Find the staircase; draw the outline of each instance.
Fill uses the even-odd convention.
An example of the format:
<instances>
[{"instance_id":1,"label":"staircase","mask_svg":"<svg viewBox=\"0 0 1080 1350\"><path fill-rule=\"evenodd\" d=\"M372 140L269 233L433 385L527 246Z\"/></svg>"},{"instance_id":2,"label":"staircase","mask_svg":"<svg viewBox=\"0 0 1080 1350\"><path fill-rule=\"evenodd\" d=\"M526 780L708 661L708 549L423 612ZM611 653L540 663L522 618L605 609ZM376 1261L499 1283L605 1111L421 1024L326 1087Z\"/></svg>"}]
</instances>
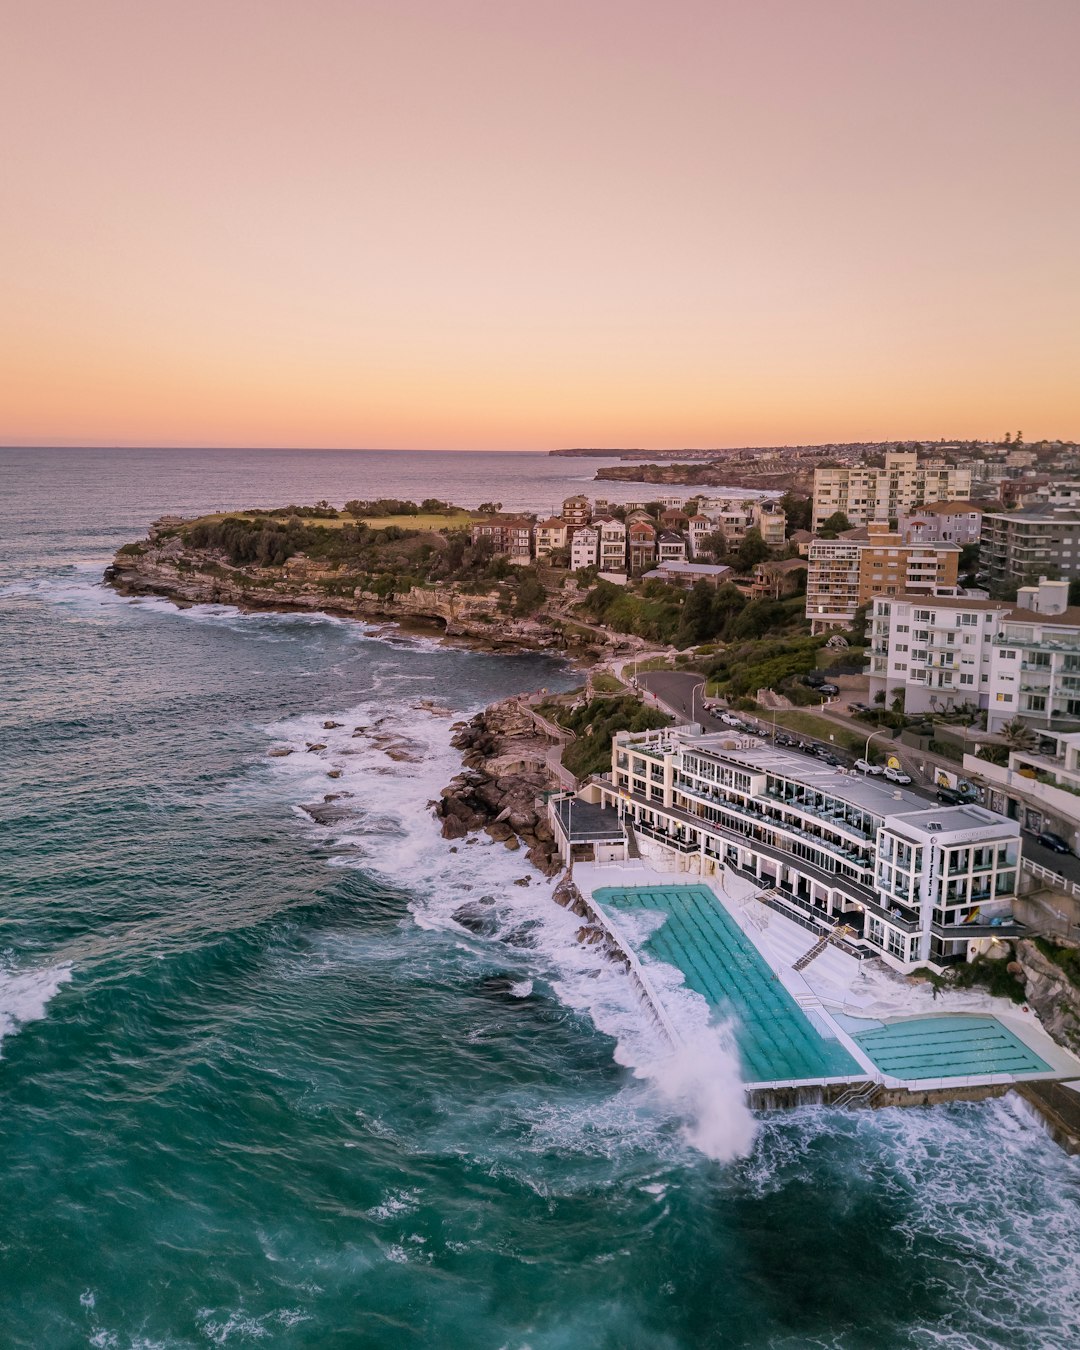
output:
<instances>
[{"instance_id":1,"label":"staircase","mask_svg":"<svg viewBox=\"0 0 1080 1350\"><path fill-rule=\"evenodd\" d=\"M628 859L640 859L641 855L639 846L633 824L628 815L624 820L624 827L626 832L627 848L627 855Z\"/></svg>"},{"instance_id":2,"label":"staircase","mask_svg":"<svg viewBox=\"0 0 1080 1350\"><path fill-rule=\"evenodd\" d=\"M841 941L854 932L847 924L841 925L831 932L824 936L792 964L792 969L796 971L802 971L834 941Z\"/></svg>"},{"instance_id":3,"label":"staircase","mask_svg":"<svg viewBox=\"0 0 1080 1350\"><path fill-rule=\"evenodd\" d=\"M865 1081L850 1085L832 1104L833 1106L853 1109L873 1106L877 1097L883 1090L883 1085L872 1081Z\"/></svg>"}]
</instances>

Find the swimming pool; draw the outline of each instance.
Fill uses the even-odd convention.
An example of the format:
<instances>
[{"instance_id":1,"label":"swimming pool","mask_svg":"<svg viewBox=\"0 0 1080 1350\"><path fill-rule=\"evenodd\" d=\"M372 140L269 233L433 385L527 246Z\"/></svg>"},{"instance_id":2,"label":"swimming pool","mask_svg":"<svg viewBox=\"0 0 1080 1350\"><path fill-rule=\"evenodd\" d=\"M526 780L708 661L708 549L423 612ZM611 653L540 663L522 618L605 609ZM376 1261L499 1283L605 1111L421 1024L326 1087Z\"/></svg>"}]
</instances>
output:
<instances>
[{"instance_id":1,"label":"swimming pool","mask_svg":"<svg viewBox=\"0 0 1080 1350\"><path fill-rule=\"evenodd\" d=\"M899 1022L873 1025L871 1029L858 1030L853 1019L846 1020L846 1027L865 1054L886 1074L904 1080L930 1079L998 1074L1018 1074L1050 1071L1050 1066L993 1016L961 1015L910 1019Z\"/></svg>"},{"instance_id":2,"label":"swimming pool","mask_svg":"<svg viewBox=\"0 0 1080 1350\"><path fill-rule=\"evenodd\" d=\"M718 1010L735 1014L736 1038L746 1077L751 1082L810 1080L861 1074L861 1068L837 1039L826 1039L816 1029L712 891L701 885L597 889L593 894L596 902L617 912L644 909L662 912L667 918L643 944L640 952L681 969L688 985Z\"/></svg>"}]
</instances>

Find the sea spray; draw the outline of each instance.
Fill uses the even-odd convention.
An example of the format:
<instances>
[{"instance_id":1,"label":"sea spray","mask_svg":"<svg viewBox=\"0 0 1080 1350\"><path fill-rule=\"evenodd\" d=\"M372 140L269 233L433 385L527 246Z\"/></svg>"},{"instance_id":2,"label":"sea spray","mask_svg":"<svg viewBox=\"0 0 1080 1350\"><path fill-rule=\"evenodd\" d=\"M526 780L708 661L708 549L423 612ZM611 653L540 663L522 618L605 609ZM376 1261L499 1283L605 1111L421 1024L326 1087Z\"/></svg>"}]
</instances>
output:
<instances>
[{"instance_id":1,"label":"sea spray","mask_svg":"<svg viewBox=\"0 0 1080 1350\"><path fill-rule=\"evenodd\" d=\"M733 1028L730 1023L722 1023L695 1032L669 1055L641 1065L636 1071L637 1076L651 1080L662 1100L687 1120L682 1133L687 1142L710 1159L726 1163L750 1155L759 1127L746 1102Z\"/></svg>"},{"instance_id":2,"label":"sea spray","mask_svg":"<svg viewBox=\"0 0 1080 1350\"><path fill-rule=\"evenodd\" d=\"M14 968L0 957L0 1047L5 1036L18 1031L24 1024L44 1017L47 1006L62 984L71 979L71 967L67 964L22 968Z\"/></svg>"}]
</instances>

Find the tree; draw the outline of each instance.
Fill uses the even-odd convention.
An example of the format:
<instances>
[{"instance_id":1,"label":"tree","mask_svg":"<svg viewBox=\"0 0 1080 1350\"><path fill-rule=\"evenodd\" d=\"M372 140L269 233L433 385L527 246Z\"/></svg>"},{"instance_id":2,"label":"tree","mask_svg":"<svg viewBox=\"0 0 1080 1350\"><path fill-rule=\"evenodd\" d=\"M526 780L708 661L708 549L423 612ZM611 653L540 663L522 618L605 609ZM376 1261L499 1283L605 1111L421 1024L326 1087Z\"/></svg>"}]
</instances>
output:
<instances>
[{"instance_id":1,"label":"tree","mask_svg":"<svg viewBox=\"0 0 1080 1350\"><path fill-rule=\"evenodd\" d=\"M499 502L489 501L480 504L478 508L479 513L483 515L495 515L501 512L503 503Z\"/></svg>"},{"instance_id":2,"label":"tree","mask_svg":"<svg viewBox=\"0 0 1080 1350\"><path fill-rule=\"evenodd\" d=\"M722 529L717 528L702 538L698 546L698 551L709 554L714 560L718 560L728 555L728 542Z\"/></svg>"},{"instance_id":3,"label":"tree","mask_svg":"<svg viewBox=\"0 0 1080 1350\"><path fill-rule=\"evenodd\" d=\"M769 559L771 551L764 541L759 529L751 528L746 533L738 548L736 556L739 569L744 572L748 572L759 563Z\"/></svg>"},{"instance_id":4,"label":"tree","mask_svg":"<svg viewBox=\"0 0 1080 1350\"><path fill-rule=\"evenodd\" d=\"M658 501L650 501L645 504L643 509L651 516L658 521L665 508L664 504Z\"/></svg>"},{"instance_id":5,"label":"tree","mask_svg":"<svg viewBox=\"0 0 1080 1350\"><path fill-rule=\"evenodd\" d=\"M852 528L849 520L844 512L838 510L828 517L822 524L818 532L820 538L834 538Z\"/></svg>"},{"instance_id":6,"label":"tree","mask_svg":"<svg viewBox=\"0 0 1080 1350\"><path fill-rule=\"evenodd\" d=\"M713 587L708 581L701 579L696 582L684 601L679 629L676 639L676 646L683 648L697 645L706 641L713 636L714 628Z\"/></svg>"},{"instance_id":7,"label":"tree","mask_svg":"<svg viewBox=\"0 0 1080 1350\"><path fill-rule=\"evenodd\" d=\"M1036 742L1036 738L1030 727L1020 717L1015 717L1001 728L1000 733L1011 750L1021 751L1034 749Z\"/></svg>"},{"instance_id":8,"label":"tree","mask_svg":"<svg viewBox=\"0 0 1080 1350\"><path fill-rule=\"evenodd\" d=\"M781 498L779 503L786 515L786 532L788 536L799 530L810 530L812 521L812 497L788 491Z\"/></svg>"}]
</instances>

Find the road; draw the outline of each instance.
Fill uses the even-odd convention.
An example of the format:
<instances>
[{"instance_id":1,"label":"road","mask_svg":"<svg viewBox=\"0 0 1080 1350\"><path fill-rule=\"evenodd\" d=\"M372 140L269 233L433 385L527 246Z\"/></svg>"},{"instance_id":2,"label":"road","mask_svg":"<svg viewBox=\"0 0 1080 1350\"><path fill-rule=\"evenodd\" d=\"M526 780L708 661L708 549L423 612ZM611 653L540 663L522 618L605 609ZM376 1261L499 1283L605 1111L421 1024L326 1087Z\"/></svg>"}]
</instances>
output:
<instances>
[{"instance_id":1,"label":"road","mask_svg":"<svg viewBox=\"0 0 1080 1350\"><path fill-rule=\"evenodd\" d=\"M690 721L703 720L707 730L725 730L723 723L702 708L701 676L687 672L653 671L640 674L637 681L643 688L656 695L667 705ZM1057 853L1039 844L1032 833L1023 831L1023 854L1030 860L1064 877L1069 881L1080 885L1080 858ZM907 790L936 805L936 790L931 786L914 783ZM835 745L828 746L846 766L853 760ZM813 742L813 738L793 731L792 737L806 743ZM851 728L859 731L863 724L852 721ZM766 732L772 729L759 720L758 725ZM755 719L739 715L752 726Z\"/></svg>"}]
</instances>

